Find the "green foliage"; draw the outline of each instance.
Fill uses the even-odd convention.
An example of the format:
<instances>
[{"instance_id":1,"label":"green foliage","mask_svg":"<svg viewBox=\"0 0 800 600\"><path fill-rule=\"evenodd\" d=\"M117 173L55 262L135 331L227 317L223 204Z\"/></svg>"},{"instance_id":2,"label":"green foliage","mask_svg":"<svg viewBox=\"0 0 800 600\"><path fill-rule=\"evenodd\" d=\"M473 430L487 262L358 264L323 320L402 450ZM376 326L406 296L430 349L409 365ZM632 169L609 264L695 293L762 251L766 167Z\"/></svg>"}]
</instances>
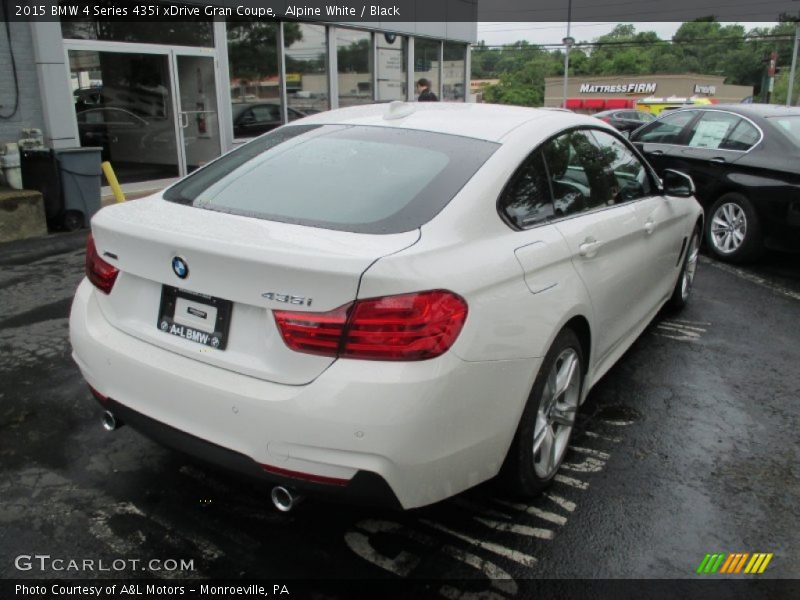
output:
<instances>
[{"instance_id":1,"label":"green foliage","mask_svg":"<svg viewBox=\"0 0 800 600\"><path fill-rule=\"evenodd\" d=\"M778 64L781 70L776 80L772 102L780 102L786 97L795 23L787 20L769 28L757 28L747 32L741 24L724 25L709 18L685 23L677 30L670 43L651 31L637 32L632 24L619 24L609 33L592 40L596 45L573 48L570 54L570 76L592 76L694 73L706 75L723 75L729 84L754 85L758 96L764 73L764 58L772 51L778 52ZM563 75L564 50L548 50L521 41L499 47L488 47L482 41L472 48L472 77L476 79L500 78L499 83L486 89L484 95L485 101L533 106L542 105L544 97L544 77ZM795 97L800 93L800 75L795 84ZM776 35L787 36L787 39L757 39Z\"/></svg>"}]
</instances>

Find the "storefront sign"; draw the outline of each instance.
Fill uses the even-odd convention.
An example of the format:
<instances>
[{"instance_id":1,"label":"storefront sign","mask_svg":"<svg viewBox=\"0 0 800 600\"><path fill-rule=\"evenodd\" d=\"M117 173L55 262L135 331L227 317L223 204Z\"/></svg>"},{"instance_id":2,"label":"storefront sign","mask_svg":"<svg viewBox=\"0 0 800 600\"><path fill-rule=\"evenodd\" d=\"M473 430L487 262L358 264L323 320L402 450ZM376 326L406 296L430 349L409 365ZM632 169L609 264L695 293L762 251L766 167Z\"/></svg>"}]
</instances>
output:
<instances>
[{"instance_id":1,"label":"storefront sign","mask_svg":"<svg viewBox=\"0 0 800 600\"><path fill-rule=\"evenodd\" d=\"M581 84L579 93L624 93L651 94L655 92L657 88L657 83L652 82L650 83L639 83L617 84L608 85L604 84Z\"/></svg>"},{"instance_id":2,"label":"storefront sign","mask_svg":"<svg viewBox=\"0 0 800 600\"><path fill-rule=\"evenodd\" d=\"M707 85L695 84L694 89L694 93L697 94L716 95L716 86L712 85Z\"/></svg>"}]
</instances>

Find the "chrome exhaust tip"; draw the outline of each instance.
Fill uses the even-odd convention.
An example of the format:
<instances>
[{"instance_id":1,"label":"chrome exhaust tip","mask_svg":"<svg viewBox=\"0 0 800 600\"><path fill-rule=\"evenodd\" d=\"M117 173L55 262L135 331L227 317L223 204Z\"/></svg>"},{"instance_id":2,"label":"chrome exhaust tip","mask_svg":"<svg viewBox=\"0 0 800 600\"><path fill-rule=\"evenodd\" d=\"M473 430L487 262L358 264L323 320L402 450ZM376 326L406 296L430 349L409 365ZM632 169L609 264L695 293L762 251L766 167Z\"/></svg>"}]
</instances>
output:
<instances>
[{"instance_id":1,"label":"chrome exhaust tip","mask_svg":"<svg viewBox=\"0 0 800 600\"><path fill-rule=\"evenodd\" d=\"M271 492L271 500L276 509L281 512L288 513L301 501L302 497L293 493L291 490L281 486L275 486Z\"/></svg>"},{"instance_id":2,"label":"chrome exhaust tip","mask_svg":"<svg viewBox=\"0 0 800 600\"><path fill-rule=\"evenodd\" d=\"M122 423L115 418L114 414L110 411L105 411L102 416L102 424L103 428L107 431L113 431L120 427L121 427Z\"/></svg>"}]
</instances>

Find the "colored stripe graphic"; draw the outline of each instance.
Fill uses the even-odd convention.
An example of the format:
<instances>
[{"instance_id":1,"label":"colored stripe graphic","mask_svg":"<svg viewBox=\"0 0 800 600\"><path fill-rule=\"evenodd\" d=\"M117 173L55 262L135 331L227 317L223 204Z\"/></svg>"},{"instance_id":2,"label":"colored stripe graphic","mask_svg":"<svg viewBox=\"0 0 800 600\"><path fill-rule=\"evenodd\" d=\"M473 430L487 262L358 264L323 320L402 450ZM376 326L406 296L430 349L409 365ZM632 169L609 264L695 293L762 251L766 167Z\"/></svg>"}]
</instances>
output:
<instances>
[{"instance_id":1,"label":"colored stripe graphic","mask_svg":"<svg viewBox=\"0 0 800 600\"><path fill-rule=\"evenodd\" d=\"M717 559L711 568L710 573L713 573L711 574L717 573L718 570L722 564L724 559L725 559L726 555L725 553L720 553L722 554L719 554Z\"/></svg>"},{"instance_id":2,"label":"colored stripe graphic","mask_svg":"<svg viewBox=\"0 0 800 600\"><path fill-rule=\"evenodd\" d=\"M707 565L710 560L711 556L710 554L705 554L704 558L703 559L698 567L696 571L699 575L699 573L704 573Z\"/></svg>"},{"instance_id":3,"label":"colored stripe graphic","mask_svg":"<svg viewBox=\"0 0 800 600\"><path fill-rule=\"evenodd\" d=\"M730 566L735 562L736 554L729 554L721 569L720 568L720 573L724 574L729 572Z\"/></svg>"},{"instance_id":4,"label":"colored stripe graphic","mask_svg":"<svg viewBox=\"0 0 800 600\"><path fill-rule=\"evenodd\" d=\"M735 573L738 574L741 570L746 561L749 556L749 553L743 553L743 554L736 567Z\"/></svg>"},{"instance_id":5,"label":"colored stripe graphic","mask_svg":"<svg viewBox=\"0 0 800 600\"><path fill-rule=\"evenodd\" d=\"M762 563L758 572L759 574L764 572L767 566L771 560L774 555L773 553L768 553Z\"/></svg>"},{"instance_id":6,"label":"colored stripe graphic","mask_svg":"<svg viewBox=\"0 0 800 600\"><path fill-rule=\"evenodd\" d=\"M699 574L738 574L742 573L742 568L744 574L760 574L764 572L774 555L773 553L707 553L695 571Z\"/></svg>"}]
</instances>

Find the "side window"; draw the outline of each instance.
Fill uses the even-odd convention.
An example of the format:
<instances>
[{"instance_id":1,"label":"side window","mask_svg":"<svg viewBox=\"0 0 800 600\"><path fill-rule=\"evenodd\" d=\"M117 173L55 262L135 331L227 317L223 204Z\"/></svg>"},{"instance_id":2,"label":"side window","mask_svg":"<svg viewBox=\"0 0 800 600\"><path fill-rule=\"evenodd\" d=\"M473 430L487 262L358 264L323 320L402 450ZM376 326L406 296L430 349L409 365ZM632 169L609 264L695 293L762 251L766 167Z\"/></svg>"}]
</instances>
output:
<instances>
[{"instance_id":1,"label":"side window","mask_svg":"<svg viewBox=\"0 0 800 600\"><path fill-rule=\"evenodd\" d=\"M609 157L608 173L613 180L616 190L612 189L613 203L629 201L651 195L651 184L646 167L633 152L628 149L625 145L613 136L603 131L595 130L591 132L605 156Z\"/></svg>"},{"instance_id":2,"label":"side window","mask_svg":"<svg viewBox=\"0 0 800 600\"><path fill-rule=\"evenodd\" d=\"M677 144L681 133L696 115L696 111L678 111L680 112L671 113L647 126L636 136L635 141L642 142L673 144Z\"/></svg>"},{"instance_id":3,"label":"side window","mask_svg":"<svg viewBox=\"0 0 800 600\"><path fill-rule=\"evenodd\" d=\"M551 140L544 145L542 150L551 183L555 213L557 217L570 215L617 202L619 189L613 176L614 153L611 148L601 148L589 130L579 130L563 134Z\"/></svg>"},{"instance_id":4,"label":"side window","mask_svg":"<svg viewBox=\"0 0 800 600\"><path fill-rule=\"evenodd\" d=\"M535 150L524 162L513 175L505 189L500 200L500 207L512 223L521 228L526 228L540 223L554 216L554 211L548 179L542 156L541 150Z\"/></svg>"},{"instance_id":5,"label":"side window","mask_svg":"<svg viewBox=\"0 0 800 600\"><path fill-rule=\"evenodd\" d=\"M732 131L720 146L721 149L745 151L749 150L753 145L757 143L760 137L759 131L752 124L742 118Z\"/></svg>"},{"instance_id":6,"label":"side window","mask_svg":"<svg viewBox=\"0 0 800 600\"><path fill-rule=\"evenodd\" d=\"M277 121L281 120L279 105L261 104L253 107L252 110L258 123Z\"/></svg>"},{"instance_id":7,"label":"side window","mask_svg":"<svg viewBox=\"0 0 800 600\"><path fill-rule=\"evenodd\" d=\"M690 132L688 146L696 148L702 148L715 149L720 148L723 141L734 129L741 120L740 117L730 113L713 111L708 111L703 113L701 118L695 123Z\"/></svg>"}]
</instances>

